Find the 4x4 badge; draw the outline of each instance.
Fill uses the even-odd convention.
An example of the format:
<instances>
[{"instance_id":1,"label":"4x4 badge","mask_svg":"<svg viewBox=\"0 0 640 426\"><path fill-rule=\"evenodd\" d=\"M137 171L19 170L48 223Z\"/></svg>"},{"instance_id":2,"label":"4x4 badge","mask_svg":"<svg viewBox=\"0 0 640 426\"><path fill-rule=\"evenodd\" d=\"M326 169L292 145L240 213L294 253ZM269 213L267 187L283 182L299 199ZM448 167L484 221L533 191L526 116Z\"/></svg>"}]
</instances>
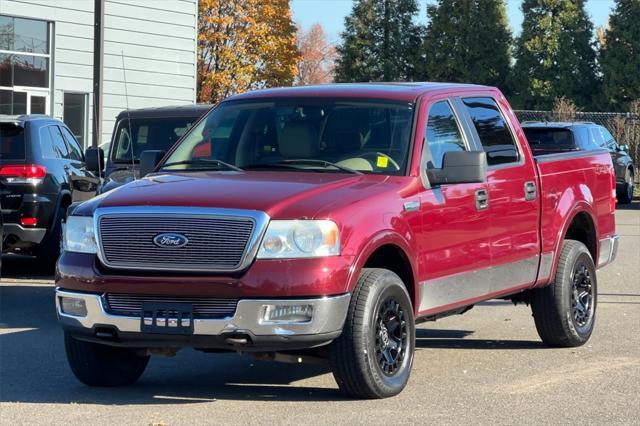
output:
<instances>
[{"instance_id":1,"label":"4x4 badge","mask_svg":"<svg viewBox=\"0 0 640 426\"><path fill-rule=\"evenodd\" d=\"M174 233L162 233L154 237L153 241L156 246L163 248L179 248L185 246L189 241L186 236L180 234Z\"/></svg>"}]
</instances>

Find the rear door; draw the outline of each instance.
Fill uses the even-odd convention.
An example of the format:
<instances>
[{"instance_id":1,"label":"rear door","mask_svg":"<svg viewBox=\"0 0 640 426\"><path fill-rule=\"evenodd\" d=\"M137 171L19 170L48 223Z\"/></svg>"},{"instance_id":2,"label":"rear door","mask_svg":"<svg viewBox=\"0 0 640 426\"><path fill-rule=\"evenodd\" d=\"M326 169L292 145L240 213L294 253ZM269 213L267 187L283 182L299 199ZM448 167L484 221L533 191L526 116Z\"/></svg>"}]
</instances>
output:
<instances>
[{"instance_id":1,"label":"rear door","mask_svg":"<svg viewBox=\"0 0 640 426\"><path fill-rule=\"evenodd\" d=\"M65 141L69 151L68 160L66 164L73 201L83 201L91 198L96 195L97 188L100 180L95 175L86 169L84 159L84 155L77 140L65 126L57 126L59 129Z\"/></svg>"},{"instance_id":2,"label":"rear door","mask_svg":"<svg viewBox=\"0 0 640 426\"><path fill-rule=\"evenodd\" d=\"M487 179L488 191L488 210L490 217L490 236L491 278L490 293L497 295L515 287L528 285L535 282L539 263L539 191L534 162L530 156L526 155L521 142L525 141L523 136L521 140L516 133L516 119L505 100L487 95L461 98L468 118L473 124L474 136L487 155L488 169Z\"/></svg>"},{"instance_id":3,"label":"rear door","mask_svg":"<svg viewBox=\"0 0 640 426\"><path fill-rule=\"evenodd\" d=\"M421 248L420 263L424 268L420 285L420 303L418 311L422 314L445 311L470 303L488 293L490 262L489 240L490 212L477 198L487 193L486 183L468 184L445 184L425 189L421 195L420 210L422 218L422 231L418 233L419 244ZM469 132L461 120L451 99L439 97L425 101L422 110L427 112L421 168L441 168L444 154L451 151L473 150L473 145L468 137Z\"/></svg>"}]
</instances>

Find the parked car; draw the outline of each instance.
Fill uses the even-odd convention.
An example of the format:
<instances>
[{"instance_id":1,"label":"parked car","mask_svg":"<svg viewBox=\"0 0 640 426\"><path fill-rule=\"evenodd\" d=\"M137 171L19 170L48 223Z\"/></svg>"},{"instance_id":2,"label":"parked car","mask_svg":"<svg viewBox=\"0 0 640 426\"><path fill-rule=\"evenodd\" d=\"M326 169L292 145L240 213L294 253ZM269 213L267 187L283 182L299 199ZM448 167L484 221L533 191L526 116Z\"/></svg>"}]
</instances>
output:
<instances>
[{"instance_id":1,"label":"parked car","mask_svg":"<svg viewBox=\"0 0 640 426\"><path fill-rule=\"evenodd\" d=\"M83 201L95 196L99 181L94 174L86 170L82 150L78 142L63 122L45 115L25 115L21 116L0 116L0 197L2 208L4 238L3 252L16 252L35 255L42 266L49 268L54 266L59 254L62 223L69 205L75 201Z\"/></svg>"},{"instance_id":2,"label":"parked car","mask_svg":"<svg viewBox=\"0 0 640 426\"><path fill-rule=\"evenodd\" d=\"M104 174L105 179L100 192L108 191L131 181L139 173L139 156L142 151L149 150L161 150L166 151L205 113L210 109L211 105L190 105L155 107L123 111L117 115L111 142L99 146L103 149L106 167ZM92 170L97 173L101 170ZM133 151L133 161L131 157Z\"/></svg>"},{"instance_id":3,"label":"parked car","mask_svg":"<svg viewBox=\"0 0 640 426\"><path fill-rule=\"evenodd\" d=\"M587 343L594 327L597 297L597 269L611 262L616 256L614 177L610 155L600 150L534 158L518 122L501 91L491 87L432 83L362 84L272 89L242 94L223 101L194 126L168 153L147 150L141 154L141 173L144 178L77 206L67 219L64 252L59 259L56 296L58 318L64 328L67 359L77 379L91 386L130 385L143 373L151 354L170 354L187 345L207 352L232 351L255 353L262 359L306 359L307 355L327 356L339 388L352 397L379 398L398 394L407 384L413 363L416 323L465 312L481 301L500 298L531 304L538 335L550 346L571 347Z\"/></svg>"},{"instance_id":4,"label":"parked car","mask_svg":"<svg viewBox=\"0 0 640 426\"><path fill-rule=\"evenodd\" d=\"M617 199L620 204L627 204L633 201L634 181L636 174L636 168L631 157L627 152L629 148L625 145L619 145L609 131L604 127L591 122L525 122L522 126L535 156L536 155L555 154L559 153L583 150L605 149L610 152L613 161L616 177L616 187Z\"/></svg>"}]
</instances>

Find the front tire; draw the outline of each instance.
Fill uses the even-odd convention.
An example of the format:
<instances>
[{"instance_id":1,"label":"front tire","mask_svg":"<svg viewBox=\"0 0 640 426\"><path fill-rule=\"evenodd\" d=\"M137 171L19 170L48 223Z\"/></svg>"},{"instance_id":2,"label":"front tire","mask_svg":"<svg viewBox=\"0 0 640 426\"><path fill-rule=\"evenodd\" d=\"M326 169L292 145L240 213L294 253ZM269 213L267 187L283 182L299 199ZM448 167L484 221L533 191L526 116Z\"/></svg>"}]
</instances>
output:
<instances>
[{"instance_id":1,"label":"front tire","mask_svg":"<svg viewBox=\"0 0 640 426\"><path fill-rule=\"evenodd\" d=\"M588 341L594 329L597 300L597 288L596 271L592 257L585 245L578 241L566 240L562 249L554 282L543 288L532 290L532 310L537 330L543 342L552 347L573 347L580 346Z\"/></svg>"},{"instance_id":2,"label":"front tire","mask_svg":"<svg viewBox=\"0 0 640 426\"><path fill-rule=\"evenodd\" d=\"M100 387L109 387L129 385L137 381L144 371L148 363L150 357L137 355L133 349L116 347L78 340L65 331L65 348L68 362L71 369L77 379L86 385Z\"/></svg>"},{"instance_id":3,"label":"front tire","mask_svg":"<svg viewBox=\"0 0 640 426\"><path fill-rule=\"evenodd\" d=\"M373 399L391 397L401 392L408 382L413 362L415 343L415 327L411 300L401 279L393 272L383 269L363 269L352 297L342 333L330 346L330 362L335 380L342 391L350 397Z\"/></svg>"}]
</instances>

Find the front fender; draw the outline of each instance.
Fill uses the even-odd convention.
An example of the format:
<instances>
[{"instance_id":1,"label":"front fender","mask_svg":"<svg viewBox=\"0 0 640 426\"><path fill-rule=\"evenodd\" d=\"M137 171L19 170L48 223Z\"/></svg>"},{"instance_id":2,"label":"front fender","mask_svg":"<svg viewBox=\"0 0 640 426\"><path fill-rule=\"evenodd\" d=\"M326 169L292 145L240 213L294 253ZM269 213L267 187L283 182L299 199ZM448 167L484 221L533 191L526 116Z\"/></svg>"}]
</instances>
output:
<instances>
[{"instance_id":1,"label":"front fender","mask_svg":"<svg viewBox=\"0 0 640 426\"><path fill-rule=\"evenodd\" d=\"M376 250L386 245L391 245L400 249L404 254L410 264L413 278L413 289L411 289L413 294L418 294L417 284L418 280L417 273L418 269L415 242L416 240L411 233L412 238L408 239L395 230L388 229L379 231L366 240L356 257L348 277L346 291L353 292L362 269L367 261Z\"/></svg>"}]
</instances>

